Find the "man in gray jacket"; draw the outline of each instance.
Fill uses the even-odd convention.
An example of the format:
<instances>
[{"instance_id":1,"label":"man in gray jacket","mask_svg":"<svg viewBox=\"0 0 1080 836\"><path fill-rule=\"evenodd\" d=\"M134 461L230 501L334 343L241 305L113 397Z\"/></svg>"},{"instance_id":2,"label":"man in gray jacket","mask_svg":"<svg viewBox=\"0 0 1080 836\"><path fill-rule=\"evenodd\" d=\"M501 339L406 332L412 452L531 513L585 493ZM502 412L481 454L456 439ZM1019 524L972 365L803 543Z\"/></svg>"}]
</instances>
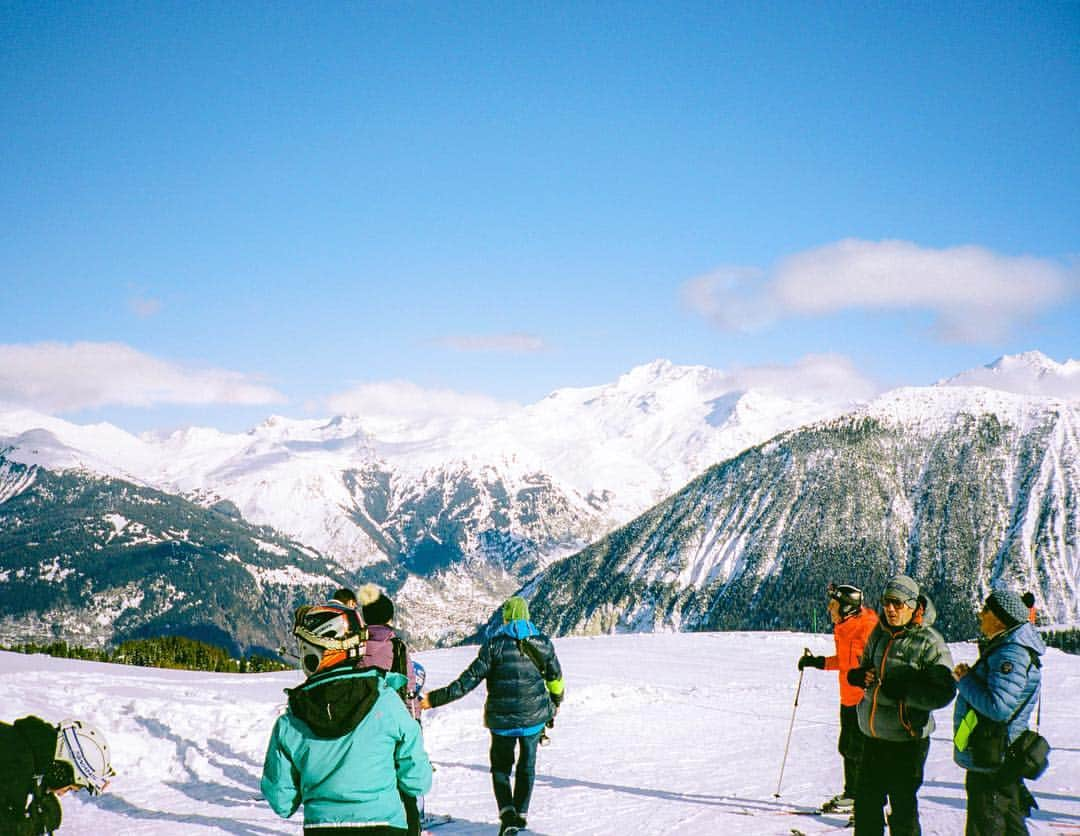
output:
<instances>
[{"instance_id":1,"label":"man in gray jacket","mask_svg":"<svg viewBox=\"0 0 1080 836\"><path fill-rule=\"evenodd\" d=\"M855 836L882 836L885 824L883 809L887 800L890 806L888 821L890 836L916 836L920 833L917 794L923 780L923 771L935 725L931 712L948 704L955 695L951 655L941 635L930 626L936 612L913 578L901 574L888 581L882 593L880 619L868 640L858 667L848 672L849 683L866 689L858 707L859 728L866 737L855 802Z\"/></svg>"}]
</instances>

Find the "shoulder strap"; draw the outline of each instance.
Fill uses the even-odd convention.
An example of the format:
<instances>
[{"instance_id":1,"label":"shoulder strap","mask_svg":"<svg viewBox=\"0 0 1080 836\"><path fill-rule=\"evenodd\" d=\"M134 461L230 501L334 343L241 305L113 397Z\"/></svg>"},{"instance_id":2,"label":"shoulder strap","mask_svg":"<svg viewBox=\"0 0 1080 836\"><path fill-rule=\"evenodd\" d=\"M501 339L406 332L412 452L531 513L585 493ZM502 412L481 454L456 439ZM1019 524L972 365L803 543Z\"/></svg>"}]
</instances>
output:
<instances>
[{"instance_id":1,"label":"shoulder strap","mask_svg":"<svg viewBox=\"0 0 1080 836\"><path fill-rule=\"evenodd\" d=\"M543 663L539 656L539 651L532 645L527 642L523 639L516 639L518 650L521 652L531 661L543 678Z\"/></svg>"},{"instance_id":2,"label":"shoulder strap","mask_svg":"<svg viewBox=\"0 0 1080 836\"><path fill-rule=\"evenodd\" d=\"M406 664L407 652L407 648L404 641L395 635L391 640L393 652L392 671L404 674L408 676L409 672Z\"/></svg>"}]
</instances>

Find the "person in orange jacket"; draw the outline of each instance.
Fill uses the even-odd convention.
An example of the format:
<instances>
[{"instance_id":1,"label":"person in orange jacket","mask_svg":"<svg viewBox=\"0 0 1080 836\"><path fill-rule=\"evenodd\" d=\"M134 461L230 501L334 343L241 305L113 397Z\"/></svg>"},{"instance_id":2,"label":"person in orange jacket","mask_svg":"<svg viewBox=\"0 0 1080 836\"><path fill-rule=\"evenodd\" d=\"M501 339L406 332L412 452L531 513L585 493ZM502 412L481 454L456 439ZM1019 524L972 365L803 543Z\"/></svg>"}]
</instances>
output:
<instances>
[{"instance_id":1,"label":"person in orange jacket","mask_svg":"<svg viewBox=\"0 0 1080 836\"><path fill-rule=\"evenodd\" d=\"M863 594L858 587L848 584L830 584L827 589L829 614L834 626L835 654L829 657L815 656L807 648L797 663L800 671L807 667L838 671L840 690L840 732L838 747L844 766L844 785L843 792L826 801L821 808L823 812L852 813L863 744L863 736L859 729L857 707L865 690L847 682L848 671L859 666L860 658L868 638L879 620L873 609L862 606Z\"/></svg>"}]
</instances>

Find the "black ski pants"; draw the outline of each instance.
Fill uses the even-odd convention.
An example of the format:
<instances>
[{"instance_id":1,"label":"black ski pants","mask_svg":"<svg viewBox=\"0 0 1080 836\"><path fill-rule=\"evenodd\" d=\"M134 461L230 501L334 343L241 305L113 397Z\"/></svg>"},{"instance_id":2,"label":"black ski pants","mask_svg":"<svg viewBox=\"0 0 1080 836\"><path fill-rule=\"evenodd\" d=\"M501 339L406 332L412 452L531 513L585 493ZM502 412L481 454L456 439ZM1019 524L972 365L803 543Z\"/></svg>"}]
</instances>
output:
<instances>
[{"instance_id":1,"label":"black ski pants","mask_svg":"<svg viewBox=\"0 0 1080 836\"><path fill-rule=\"evenodd\" d=\"M490 761L494 793L500 812L511 806L522 818L527 814L533 789L537 751L541 734L520 737L491 734ZM511 790L511 772L514 768L515 748L518 752L513 788Z\"/></svg>"},{"instance_id":2,"label":"black ski pants","mask_svg":"<svg viewBox=\"0 0 1080 836\"><path fill-rule=\"evenodd\" d=\"M965 781L967 800L967 815L965 827L965 836L1027 836L1028 832L1025 821L1035 803L1021 779L974 771L967 771Z\"/></svg>"},{"instance_id":3,"label":"black ski pants","mask_svg":"<svg viewBox=\"0 0 1080 836\"><path fill-rule=\"evenodd\" d=\"M399 790L399 794L406 814L407 828L408 836L420 836L421 832L421 824L422 816L417 798L403 791Z\"/></svg>"},{"instance_id":4,"label":"black ski pants","mask_svg":"<svg viewBox=\"0 0 1080 836\"><path fill-rule=\"evenodd\" d=\"M888 823L890 836L920 836L921 832L918 813L917 793L923 782L924 768L930 745L929 737L907 742L893 742L864 737L863 759L860 766L858 787L855 798L855 836L883 836L885 824L883 809L887 800L890 807Z\"/></svg>"},{"instance_id":5,"label":"black ski pants","mask_svg":"<svg viewBox=\"0 0 1080 836\"><path fill-rule=\"evenodd\" d=\"M843 796L854 799L857 793L859 768L864 748L864 736L859 728L857 712L857 706L850 706L840 705L840 734L838 742L838 750L843 759L844 773Z\"/></svg>"}]
</instances>

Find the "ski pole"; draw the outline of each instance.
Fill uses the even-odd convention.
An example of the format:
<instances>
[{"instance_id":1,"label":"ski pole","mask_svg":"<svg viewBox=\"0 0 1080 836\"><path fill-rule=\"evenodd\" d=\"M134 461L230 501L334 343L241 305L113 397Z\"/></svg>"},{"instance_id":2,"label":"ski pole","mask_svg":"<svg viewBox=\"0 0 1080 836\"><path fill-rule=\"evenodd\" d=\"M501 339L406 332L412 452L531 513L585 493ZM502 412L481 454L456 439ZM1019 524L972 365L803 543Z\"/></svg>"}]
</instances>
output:
<instances>
[{"instance_id":1,"label":"ski pole","mask_svg":"<svg viewBox=\"0 0 1080 836\"><path fill-rule=\"evenodd\" d=\"M785 746L777 788L774 797L779 798L783 775L786 764L793 727L803 678L804 670L800 669L793 709Z\"/></svg>"}]
</instances>

